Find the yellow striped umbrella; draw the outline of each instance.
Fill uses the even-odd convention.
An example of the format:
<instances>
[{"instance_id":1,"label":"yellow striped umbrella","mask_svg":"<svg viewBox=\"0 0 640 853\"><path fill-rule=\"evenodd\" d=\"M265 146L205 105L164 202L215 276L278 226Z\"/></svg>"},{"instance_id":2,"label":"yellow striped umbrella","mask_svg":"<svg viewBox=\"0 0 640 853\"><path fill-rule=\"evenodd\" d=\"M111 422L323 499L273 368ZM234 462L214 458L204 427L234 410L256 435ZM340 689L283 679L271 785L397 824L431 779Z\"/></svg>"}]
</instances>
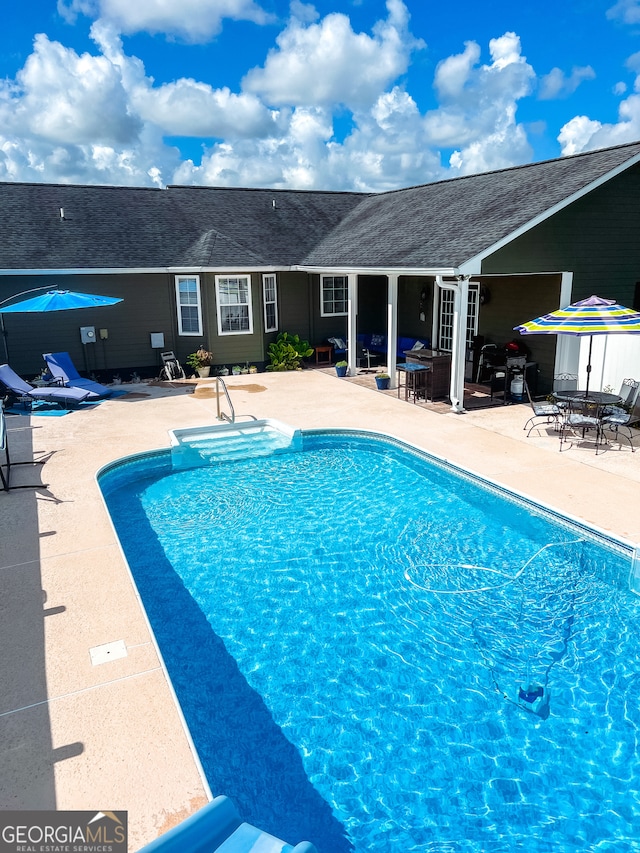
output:
<instances>
[{"instance_id":1,"label":"yellow striped umbrella","mask_svg":"<svg viewBox=\"0 0 640 853\"><path fill-rule=\"evenodd\" d=\"M587 370L587 385L586 392L588 395L591 365L592 339L594 335L615 334L640 334L640 312L617 304L614 300L604 299L595 295L515 327L514 330L523 335L530 334L565 334L590 337Z\"/></svg>"}]
</instances>

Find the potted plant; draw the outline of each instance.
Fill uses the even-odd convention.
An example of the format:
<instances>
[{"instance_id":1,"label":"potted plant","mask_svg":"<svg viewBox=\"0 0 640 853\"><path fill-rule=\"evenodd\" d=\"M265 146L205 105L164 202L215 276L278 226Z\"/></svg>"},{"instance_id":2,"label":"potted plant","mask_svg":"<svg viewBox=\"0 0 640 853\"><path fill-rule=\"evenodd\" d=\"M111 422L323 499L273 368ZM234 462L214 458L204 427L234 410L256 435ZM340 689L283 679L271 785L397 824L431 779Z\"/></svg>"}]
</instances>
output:
<instances>
[{"instance_id":1,"label":"potted plant","mask_svg":"<svg viewBox=\"0 0 640 853\"><path fill-rule=\"evenodd\" d=\"M234 365L232 368L232 375L237 376L235 375L240 375L242 371L242 367L239 365Z\"/></svg>"},{"instance_id":2,"label":"potted plant","mask_svg":"<svg viewBox=\"0 0 640 853\"><path fill-rule=\"evenodd\" d=\"M258 369L256 365L250 365L249 368L249 373L252 374L256 374L258 373Z\"/></svg>"},{"instance_id":3,"label":"potted plant","mask_svg":"<svg viewBox=\"0 0 640 853\"><path fill-rule=\"evenodd\" d=\"M375 376L376 383L378 390L388 390L390 383L390 378L389 374L385 373L380 373Z\"/></svg>"},{"instance_id":4,"label":"potted plant","mask_svg":"<svg viewBox=\"0 0 640 853\"><path fill-rule=\"evenodd\" d=\"M338 361L335 366L337 375L340 377L346 376L348 367L348 362L343 360L344 361Z\"/></svg>"},{"instance_id":5,"label":"potted plant","mask_svg":"<svg viewBox=\"0 0 640 853\"><path fill-rule=\"evenodd\" d=\"M201 378L205 378L209 376L214 354L204 348L204 345L201 345L196 352L189 354L186 359L187 365Z\"/></svg>"}]
</instances>

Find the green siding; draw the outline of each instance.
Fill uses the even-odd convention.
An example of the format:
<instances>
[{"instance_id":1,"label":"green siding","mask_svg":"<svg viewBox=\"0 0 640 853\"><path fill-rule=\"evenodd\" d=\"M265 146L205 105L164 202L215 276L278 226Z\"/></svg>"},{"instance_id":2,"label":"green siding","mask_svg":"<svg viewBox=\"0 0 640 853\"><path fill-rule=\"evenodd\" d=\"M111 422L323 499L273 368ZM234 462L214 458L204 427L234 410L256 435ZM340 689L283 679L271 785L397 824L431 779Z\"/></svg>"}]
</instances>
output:
<instances>
[{"instance_id":1,"label":"green siding","mask_svg":"<svg viewBox=\"0 0 640 853\"><path fill-rule=\"evenodd\" d=\"M150 347L150 332L163 332L165 336L165 349L179 351L178 344L173 276L165 274L130 275L50 276L51 287L118 297L125 300L115 306L39 314L5 315L11 366L24 376L36 375L43 367L42 352L67 350L80 372L112 373L119 372L123 381L128 381L132 369L148 368L151 373L160 368L160 353ZM41 286L44 278L33 276L8 276L2 278L1 300L12 294ZM98 340L95 344L82 345L79 330L81 326L95 326ZM98 329L108 330L108 339L100 340ZM4 360L3 347L0 357Z\"/></svg>"},{"instance_id":2,"label":"green siding","mask_svg":"<svg viewBox=\"0 0 640 853\"><path fill-rule=\"evenodd\" d=\"M482 277L482 284L489 288L491 296L489 302L480 307L478 329L478 334L484 337L485 343L494 343L501 347L512 340L519 340L531 351L530 361L537 362L540 373L539 390L550 389L554 373L556 336L538 335L519 336L513 328L550 310L549 306L559 307L561 274L553 275L543 275L492 277Z\"/></svg>"},{"instance_id":3,"label":"green siding","mask_svg":"<svg viewBox=\"0 0 640 853\"><path fill-rule=\"evenodd\" d=\"M433 307L433 298L434 282L432 278L413 276L400 276L398 286L398 336L413 337L417 339L431 339ZM422 309L425 315L425 320L421 321L419 316ZM427 299L421 301L421 294L424 289Z\"/></svg>"},{"instance_id":4,"label":"green siding","mask_svg":"<svg viewBox=\"0 0 640 853\"><path fill-rule=\"evenodd\" d=\"M615 299L623 304L633 303L636 282L640 280L640 166L635 166L548 219L485 260L482 266L482 273L553 271L570 271L574 272L572 302L592 294ZM545 307L545 311L558 307L552 302Z\"/></svg>"}]
</instances>

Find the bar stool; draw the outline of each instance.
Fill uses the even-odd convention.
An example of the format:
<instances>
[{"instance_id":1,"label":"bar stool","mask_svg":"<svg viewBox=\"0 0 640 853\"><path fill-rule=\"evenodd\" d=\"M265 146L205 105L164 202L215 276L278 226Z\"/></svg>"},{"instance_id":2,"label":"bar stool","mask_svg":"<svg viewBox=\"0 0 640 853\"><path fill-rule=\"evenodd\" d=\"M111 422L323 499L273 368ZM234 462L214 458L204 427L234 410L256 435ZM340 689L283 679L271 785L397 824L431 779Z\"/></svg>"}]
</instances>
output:
<instances>
[{"instance_id":1,"label":"bar stool","mask_svg":"<svg viewBox=\"0 0 640 853\"><path fill-rule=\"evenodd\" d=\"M406 402L412 397L415 404L419 396L425 398L426 394L426 376L428 372L428 367L418 364L408 363L397 366L398 376L398 397L400 397L401 388L404 388Z\"/></svg>"}]
</instances>

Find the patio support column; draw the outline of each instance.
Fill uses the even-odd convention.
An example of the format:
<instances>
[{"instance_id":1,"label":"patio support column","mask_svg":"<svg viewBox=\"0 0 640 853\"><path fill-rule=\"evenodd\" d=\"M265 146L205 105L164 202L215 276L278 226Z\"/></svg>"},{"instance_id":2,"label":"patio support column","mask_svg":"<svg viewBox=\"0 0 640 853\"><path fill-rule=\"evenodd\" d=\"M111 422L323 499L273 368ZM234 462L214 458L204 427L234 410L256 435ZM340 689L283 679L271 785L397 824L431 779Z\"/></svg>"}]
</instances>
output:
<instances>
[{"instance_id":1,"label":"patio support column","mask_svg":"<svg viewBox=\"0 0 640 853\"><path fill-rule=\"evenodd\" d=\"M347 275L348 287L348 292L347 303L348 307L347 328L348 350L347 356L348 366L348 375L353 376L357 374L357 324L358 302L358 279L357 275L352 273Z\"/></svg>"},{"instance_id":2,"label":"patio support column","mask_svg":"<svg viewBox=\"0 0 640 853\"><path fill-rule=\"evenodd\" d=\"M397 372L396 368L397 358L397 326L398 304L398 274L388 275L387 320L387 371L390 377L390 388L396 388L397 378Z\"/></svg>"},{"instance_id":3,"label":"patio support column","mask_svg":"<svg viewBox=\"0 0 640 853\"><path fill-rule=\"evenodd\" d=\"M450 383L450 395L452 411L456 413L464 413L464 382L466 347L466 333L468 313L469 276L459 276L455 282L450 281L444 282L442 276L436 276L436 283L438 287L453 291L454 295L454 308L452 330L452 361Z\"/></svg>"}]
</instances>

